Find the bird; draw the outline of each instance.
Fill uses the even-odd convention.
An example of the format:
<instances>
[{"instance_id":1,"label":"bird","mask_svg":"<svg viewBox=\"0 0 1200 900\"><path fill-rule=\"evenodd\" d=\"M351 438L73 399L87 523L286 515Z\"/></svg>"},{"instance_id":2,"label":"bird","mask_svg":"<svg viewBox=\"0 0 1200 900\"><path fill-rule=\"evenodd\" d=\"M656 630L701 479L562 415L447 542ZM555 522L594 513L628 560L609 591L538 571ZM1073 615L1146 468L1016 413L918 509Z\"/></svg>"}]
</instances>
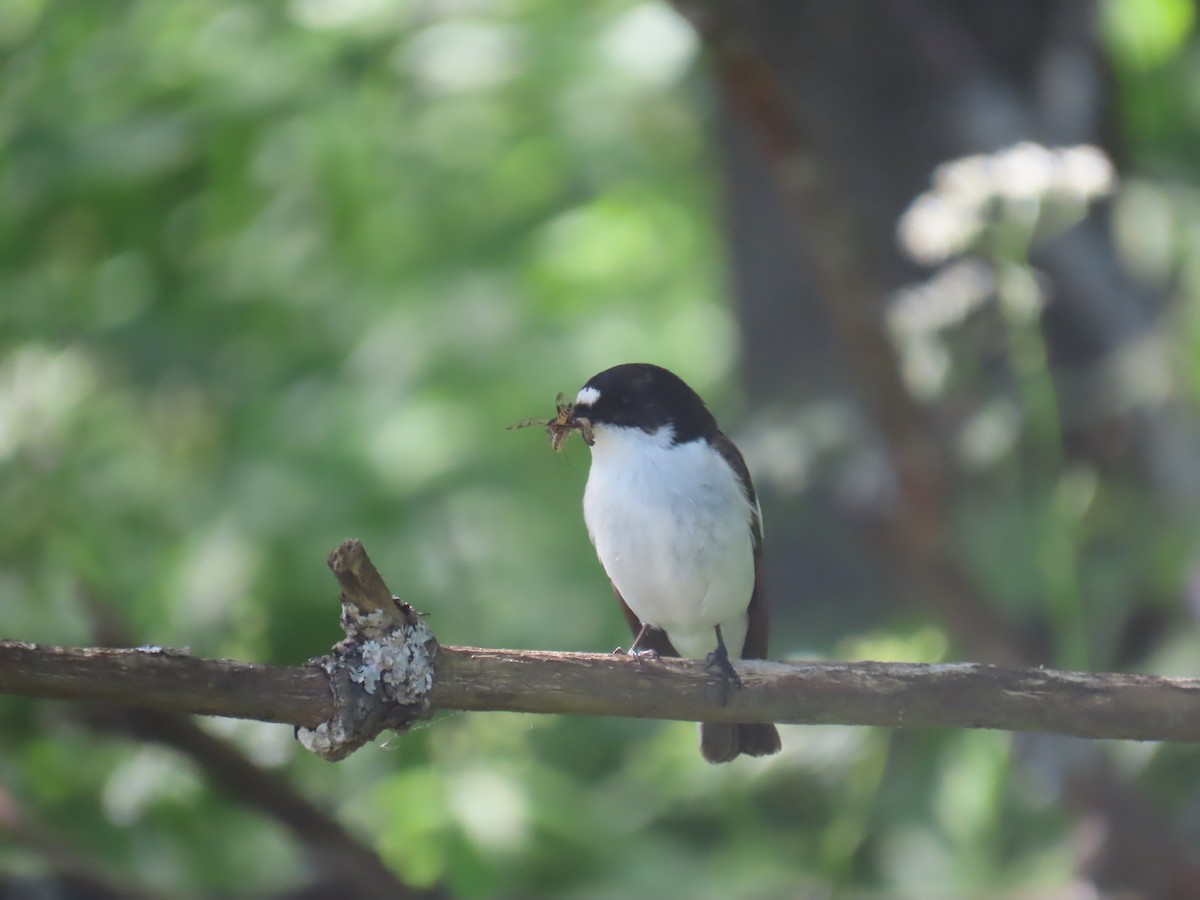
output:
<instances>
[{"instance_id":1,"label":"bird","mask_svg":"<svg viewBox=\"0 0 1200 900\"><path fill-rule=\"evenodd\" d=\"M566 424L579 431L590 446L591 460L583 501L584 520L591 540L635 638L630 654L705 658L725 675L727 684L741 684L729 658L766 659L768 636L768 613L762 575L762 516L750 473L737 447L722 431L699 395L672 371L649 363L624 363L592 376L577 393ZM739 755L764 756L780 751L780 735L773 724L700 723L700 753L711 763L730 762Z\"/></svg>"}]
</instances>

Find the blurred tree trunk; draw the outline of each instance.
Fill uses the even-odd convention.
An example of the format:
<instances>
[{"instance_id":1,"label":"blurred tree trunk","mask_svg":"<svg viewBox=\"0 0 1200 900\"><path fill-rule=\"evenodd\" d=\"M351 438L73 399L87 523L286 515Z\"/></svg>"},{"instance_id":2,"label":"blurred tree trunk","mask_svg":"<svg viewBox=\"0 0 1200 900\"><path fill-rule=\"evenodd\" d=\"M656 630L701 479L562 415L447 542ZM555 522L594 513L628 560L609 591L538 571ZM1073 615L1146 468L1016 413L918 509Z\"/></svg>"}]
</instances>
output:
<instances>
[{"instance_id":1,"label":"blurred tree trunk","mask_svg":"<svg viewBox=\"0 0 1200 900\"><path fill-rule=\"evenodd\" d=\"M1014 0L999 5L985 0L854 0L838 3L755 0L736 5L742 22L802 117L820 131L816 152L835 175L858 230L860 265L890 292L929 275L903 255L896 239L896 222L939 164L968 154L991 152L1024 140L1055 146L1089 143L1108 148L1107 75L1095 41L1095 4L1086 0ZM1101 368L1106 358L1150 329L1163 301L1122 272L1108 229L1107 210L1102 207L1069 232L1036 250L1034 263L1049 278L1051 296L1043 322L1052 364L1057 374L1069 448L1090 459L1117 468L1134 467L1163 500L1196 499L1200 486L1178 445L1195 448L1191 433L1157 410L1106 409ZM854 402L856 374L827 322L788 209L741 113L724 97L720 122L732 280L742 325L744 384L760 408L834 398ZM888 612L874 607L879 574L861 568L861 553L839 549L856 538L837 529L847 510L835 497L819 492L805 496L806 511L784 504L769 513L775 534L805 534L809 552L772 558L770 578L784 593L806 584L809 593L840 598L828 608L805 611L805 628L825 638ZM861 430L870 436L873 423L864 419Z\"/></svg>"},{"instance_id":2,"label":"blurred tree trunk","mask_svg":"<svg viewBox=\"0 0 1200 900\"><path fill-rule=\"evenodd\" d=\"M1096 42L1096 4L1085 0L849 0L838 3L744 0L733 7L758 56L765 60L819 146L808 149L833 176L857 231L856 261L884 294L874 299L881 314L887 295L930 274L904 256L896 239L896 221L943 161L1032 141L1051 146L1096 144L1118 158L1107 119L1110 83ZM769 415L831 400L858 417L843 457L873 453L886 469L886 451L854 362L828 318L829 298L818 297L818 278L805 254L809 247L760 149L754 128L732 94L722 94L720 122L731 277L742 326L744 382L756 408ZM1178 420L1166 405L1116 408L1107 400L1105 365L1114 355L1151 330L1164 300L1123 273L1110 236L1106 208L1101 206L1075 228L1035 250L1033 264L1048 277L1050 300L1041 321L1057 389L1066 452L1108 471L1138 478L1166 509L1192 506L1198 497L1193 423ZM803 634L803 647L872 627L895 613L871 598L896 596L880 585L897 567L870 545L843 493L818 478L815 490L765 490L772 545L795 548L768 556L768 580L775 597L808 597L803 609L774 607L777 635ZM1152 896L1185 896L1168 887L1196 878L1197 869L1179 853L1166 868L1155 848L1180 846L1167 825L1149 813L1136 828L1117 828L1126 809L1145 805L1113 778L1101 759L1062 774L1059 783L1077 815L1109 822L1105 835L1128 851L1080 861L1101 885L1131 887Z\"/></svg>"}]
</instances>

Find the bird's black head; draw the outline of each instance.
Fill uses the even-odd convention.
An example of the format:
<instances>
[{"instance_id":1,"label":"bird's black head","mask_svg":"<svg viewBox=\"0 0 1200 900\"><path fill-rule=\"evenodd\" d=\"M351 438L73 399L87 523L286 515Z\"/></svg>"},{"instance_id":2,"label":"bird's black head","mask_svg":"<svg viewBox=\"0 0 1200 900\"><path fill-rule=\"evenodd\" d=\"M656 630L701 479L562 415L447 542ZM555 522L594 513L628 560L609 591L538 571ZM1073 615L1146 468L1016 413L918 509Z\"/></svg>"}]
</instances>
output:
<instances>
[{"instance_id":1,"label":"bird's black head","mask_svg":"<svg viewBox=\"0 0 1200 900\"><path fill-rule=\"evenodd\" d=\"M575 420L587 420L593 427L606 425L630 427L653 433L668 425L674 429L674 443L686 443L717 432L717 424L700 397L680 378L666 369L652 364L633 363L619 365L601 372L590 379L579 392L572 415Z\"/></svg>"}]
</instances>

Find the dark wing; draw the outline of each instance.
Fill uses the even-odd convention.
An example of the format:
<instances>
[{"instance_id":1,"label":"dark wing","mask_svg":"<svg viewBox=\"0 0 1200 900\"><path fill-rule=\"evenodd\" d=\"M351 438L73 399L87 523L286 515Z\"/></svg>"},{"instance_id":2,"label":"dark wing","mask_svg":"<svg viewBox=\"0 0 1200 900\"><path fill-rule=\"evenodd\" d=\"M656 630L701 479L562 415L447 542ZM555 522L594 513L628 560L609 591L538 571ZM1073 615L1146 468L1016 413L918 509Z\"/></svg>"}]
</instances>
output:
<instances>
[{"instance_id":1,"label":"dark wing","mask_svg":"<svg viewBox=\"0 0 1200 900\"><path fill-rule=\"evenodd\" d=\"M755 562L755 585L748 609L748 625L747 636L740 656L745 659L767 659L769 619L762 569L761 551L756 543Z\"/></svg>"},{"instance_id":2,"label":"dark wing","mask_svg":"<svg viewBox=\"0 0 1200 900\"><path fill-rule=\"evenodd\" d=\"M656 651L661 657L678 657L679 653L673 646L664 631L657 629L652 629L645 635L639 649ZM635 638L640 632L643 624L625 602L614 583L612 589Z\"/></svg>"},{"instance_id":3,"label":"dark wing","mask_svg":"<svg viewBox=\"0 0 1200 900\"><path fill-rule=\"evenodd\" d=\"M755 582L748 609L748 628L745 643L738 656L749 659L767 659L769 618L764 585L762 559L762 527L758 502L749 471L739 451L733 442L720 431L708 438L711 446L720 453L736 474L741 482L752 510L750 523L755 572Z\"/></svg>"}]
</instances>

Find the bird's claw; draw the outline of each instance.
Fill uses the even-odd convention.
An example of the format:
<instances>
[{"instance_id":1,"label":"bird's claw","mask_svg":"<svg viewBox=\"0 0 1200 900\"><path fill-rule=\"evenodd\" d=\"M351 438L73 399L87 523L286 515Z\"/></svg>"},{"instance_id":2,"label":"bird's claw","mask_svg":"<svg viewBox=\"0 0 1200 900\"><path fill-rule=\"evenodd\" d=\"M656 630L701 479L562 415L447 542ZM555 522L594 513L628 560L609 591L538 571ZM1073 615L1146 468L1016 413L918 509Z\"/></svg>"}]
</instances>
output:
<instances>
[{"instance_id":1,"label":"bird's claw","mask_svg":"<svg viewBox=\"0 0 1200 900\"><path fill-rule=\"evenodd\" d=\"M743 683L731 663L727 650L722 641L717 648L706 656L706 669L716 669L722 677L722 706L728 702L731 687L743 688Z\"/></svg>"},{"instance_id":2,"label":"bird's claw","mask_svg":"<svg viewBox=\"0 0 1200 900\"><path fill-rule=\"evenodd\" d=\"M629 656L639 663L644 660L654 661L660 659L660 654L655 650L650 648L646 649L638 649L631 647L628 651L619 646L613 650L613 655Z\"/></svg>"}]
</instances>

